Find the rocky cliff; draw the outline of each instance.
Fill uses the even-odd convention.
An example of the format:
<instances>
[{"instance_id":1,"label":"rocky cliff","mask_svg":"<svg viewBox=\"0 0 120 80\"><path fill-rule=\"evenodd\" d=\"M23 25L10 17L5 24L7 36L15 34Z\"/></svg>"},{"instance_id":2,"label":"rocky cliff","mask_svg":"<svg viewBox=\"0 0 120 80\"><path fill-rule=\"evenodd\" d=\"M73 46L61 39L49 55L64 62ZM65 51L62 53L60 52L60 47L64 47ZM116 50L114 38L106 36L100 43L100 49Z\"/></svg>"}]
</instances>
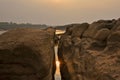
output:
<instances>
[{"instance_id":1,"label":"rocky cliff","mask_svg":"<svg viewBox=\"0 0 120 80\"><path fill-rule=\"evenodd\" d=\"M65 34L61 37L59 44L58 53L59 59L61 63L60 68L62 79L63 80L120 80L120 19L116 20L101 20L94 22L91 24L86 23L73 25L69 25L66 30Z\"/></svg>"},{"instance_id":2,"label":"rocky cliff","mask_svg":"<svg viewBox=\"0 0 120 80\"><path fill-rule=\"evenodd\" d=\"M45 30L37 29L33 29L23 28L21 29L17 29L11 30L1 35L0 36L0 80L54 80L55 67L54 44L55 31L53 28L43 29Z\"/></svg>"}]
</instances>

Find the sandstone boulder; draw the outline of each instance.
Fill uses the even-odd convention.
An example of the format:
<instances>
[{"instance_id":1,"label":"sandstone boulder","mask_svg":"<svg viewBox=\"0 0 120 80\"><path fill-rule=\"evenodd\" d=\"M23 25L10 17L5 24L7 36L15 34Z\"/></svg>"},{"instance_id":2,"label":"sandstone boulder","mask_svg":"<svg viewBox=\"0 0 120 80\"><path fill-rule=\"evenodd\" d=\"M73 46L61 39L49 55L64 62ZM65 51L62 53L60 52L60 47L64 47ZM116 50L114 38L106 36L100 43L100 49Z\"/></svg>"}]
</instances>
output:
<instances>
[{"instance_id":1,"label":"sandstone boulder","mask_svg":"<svg viewBox=\"0 0 120 80\"><path fill-rule=\"evenodd\" d=\"M37 29L21 28L23 29L17 29L11 30L1 35L0 36L0 80L54 80L55 66L54 46L54 44L55 31L53 28L43 29L45 30Z\"/></svg>"},{"instance_id":2,"label":"sandstone boulder","mask_svg":"<svg viewBox=\"0 0 120 80\"><path fill-rule=\"evenodd\" d=\"M90 26L81 32L82 26L77 27L73 26L67 28L66 33L61 37L59 45L58 53L59 59L61 63L60 67L61 71L62 80L120 80L120 33L119 29L120 23L119 25L119 20L100 20L98 21L93 23L87 26Z\"/></svg>"}]
</instances>

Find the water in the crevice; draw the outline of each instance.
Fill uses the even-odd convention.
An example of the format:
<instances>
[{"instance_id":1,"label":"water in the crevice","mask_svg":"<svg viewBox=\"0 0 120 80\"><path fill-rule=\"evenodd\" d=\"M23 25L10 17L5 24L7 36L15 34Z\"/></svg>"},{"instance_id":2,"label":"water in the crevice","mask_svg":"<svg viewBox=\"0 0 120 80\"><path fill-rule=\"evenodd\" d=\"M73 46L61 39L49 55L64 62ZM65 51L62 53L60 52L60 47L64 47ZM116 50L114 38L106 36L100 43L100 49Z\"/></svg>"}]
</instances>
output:
<instances>
[{"instance_id":1,"label":"water in the crevice","mask_svg":"<svg viewBox=\"0 0 120 80\"><path fill-rule=\"evenodd\" d=\"M60 71L60 62L59 62L57 53L58 51L58 46L55 46L55 52L56 64L56 71L55 76L55 80L61 80Z\"/></svg>"}]
</instances>

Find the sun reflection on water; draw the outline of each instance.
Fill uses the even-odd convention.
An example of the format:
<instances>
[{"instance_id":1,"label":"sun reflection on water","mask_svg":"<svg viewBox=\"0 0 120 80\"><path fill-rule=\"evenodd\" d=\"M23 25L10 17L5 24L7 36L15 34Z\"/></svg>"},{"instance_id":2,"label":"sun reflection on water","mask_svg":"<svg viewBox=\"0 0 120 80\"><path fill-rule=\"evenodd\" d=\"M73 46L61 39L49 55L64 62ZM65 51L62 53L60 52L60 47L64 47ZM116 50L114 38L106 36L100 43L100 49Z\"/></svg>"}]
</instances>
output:
<instances>
[{"instance_id":1,"label":"sun reflection on water","mask_svg":"<svg viewBox=\"0 0 120 80\"><path fill-rule=\"evenodd\" d=\"M58 46L55 46L55 52L56 58L55 56L56 60L56 71L55 76L55 80L61 80L60 69L60 61L58 59L58 55L57 54L58 50Z\"/></svg>"}]
</instances>

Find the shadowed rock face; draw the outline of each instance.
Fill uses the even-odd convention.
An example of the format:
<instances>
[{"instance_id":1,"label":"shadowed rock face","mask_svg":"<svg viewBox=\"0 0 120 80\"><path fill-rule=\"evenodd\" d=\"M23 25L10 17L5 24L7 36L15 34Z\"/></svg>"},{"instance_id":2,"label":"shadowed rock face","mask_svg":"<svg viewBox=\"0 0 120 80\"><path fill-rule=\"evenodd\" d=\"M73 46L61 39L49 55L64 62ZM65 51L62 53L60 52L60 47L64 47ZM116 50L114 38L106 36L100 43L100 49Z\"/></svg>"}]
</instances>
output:
<instances>
[{"instance_id":1,"label":"shadowed rock face","mask_svg":"<svg viewBox=\"0 0 120 80\"><path fill-rule=\"evenodd\" d=\"M0 80L54 80L55 67L54 48L54 43L55 31L53 28L49 28L44 30L36 29L30 29L25 28L21 29L15 29L5 33L4 34L0 36Z\"/></svg>"},{"instance_id":2,"label":"shadowed rock face","mask_svg":"<svg viewBox=\"0 0 120 80\"><path fill-rule=\"evenodd\" d=\"M76 25L72 25L69 27L67 27L66 33L61 37L59 45L58 53L59 59L61 63L60 67L61 71L62 80L120 80L120 19L118 20L102 20L95 22L94 22L91 24L84 23L82 24Z\"/></svg>"}]
</instances>

